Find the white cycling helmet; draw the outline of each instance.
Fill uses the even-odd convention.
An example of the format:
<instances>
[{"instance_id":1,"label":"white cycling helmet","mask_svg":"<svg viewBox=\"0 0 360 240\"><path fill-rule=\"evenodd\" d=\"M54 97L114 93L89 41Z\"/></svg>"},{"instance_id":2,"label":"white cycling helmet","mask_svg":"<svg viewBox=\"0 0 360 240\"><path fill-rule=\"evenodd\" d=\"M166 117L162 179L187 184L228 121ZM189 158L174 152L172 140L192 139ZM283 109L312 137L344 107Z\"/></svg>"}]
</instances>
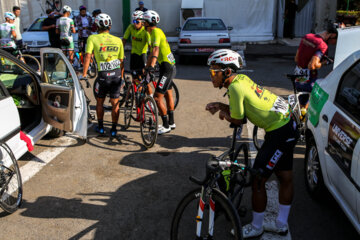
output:
<instances>
[{"instance_id":1,"label":"white cycling helmet","mask_svg":"<svg viewBox=\"0 0 360 240\"><path fill-rule=\"evenodd\" d=\"M5 12L4 17L5 19L8 18L12 20L16 19L15 18L15 15L13 13L9 12Z\"/></svg>"},{"instance_id":2,"label":"white cycling helmet","mask_svg":"<svg viewBox=\"0 0 360 240\"><path fill-rule=\"evenodd\" d=\"M95 24L101 29L105 28L109 28L112 24L112 20L111 20L110 16L104 13L102 13L98 15L95 19Z\"/></svg>"},{"instance_id":3,"label":"white cycling helmet","mask_svg":"<svg viewBox=\"0 0 360 240\"><path fill-rule=\"evenodd\" d=\"M71 13L72 10L71 7L70 7L67 5L65 5L62 9L62 13L69 12Z\"/></svg>"},{"instance_id":4,"label":"white cycling helmet","mask_svg":"<svg viewBox=\"0 0 360 240\"><path fill-rule=\"evenodd\" d=\"M139 10L138 10L134 12L133 11L132 18L134 20L141 19L142 21L144 12Z\"/></svg>"},{"instance_id":5,"label":"white cycling helmet","mask_svg":"<svg viewBox=\"0 0 360 240\"><path fill-rule=\"evenodd\" d=\"M155 25L159 23L160 22L160 18L159 14L155 11L151 10L147 10L149 11L146 11L143 15L144 20Z\"/></svg>"},{"instance_id":6,"label":"white cycling helmet","mask_svg":"<svg viewBox=\"0 0 360 240\"><path fill-rule=\"evenodd\" d=\"M218 64L223 66L224 67L228 67L232 69L234 71L236 71L243 68L243 62L242 58L239 53L236 52L229 49L221 49L214 51L209 57L207 63L209 66L213 64Z\"/></svg>"}]
</instances>

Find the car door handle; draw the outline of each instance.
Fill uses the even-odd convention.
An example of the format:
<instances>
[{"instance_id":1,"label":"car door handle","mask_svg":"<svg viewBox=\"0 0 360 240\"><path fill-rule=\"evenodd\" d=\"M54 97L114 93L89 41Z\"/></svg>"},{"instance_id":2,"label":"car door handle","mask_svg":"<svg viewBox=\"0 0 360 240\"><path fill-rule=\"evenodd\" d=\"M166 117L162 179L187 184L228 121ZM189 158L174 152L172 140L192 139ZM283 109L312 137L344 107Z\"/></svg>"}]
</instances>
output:
<instances>
[{"instance_id":1,"label":"car door handle","mask_svg":"<svg viewBox=\"0 0 360 240\"><path fill-rule=\"evenodd\" d=\"M327 115L323 115L322 118L325 122L328 122L328 119Z\"/></svg>"}]
</instances>

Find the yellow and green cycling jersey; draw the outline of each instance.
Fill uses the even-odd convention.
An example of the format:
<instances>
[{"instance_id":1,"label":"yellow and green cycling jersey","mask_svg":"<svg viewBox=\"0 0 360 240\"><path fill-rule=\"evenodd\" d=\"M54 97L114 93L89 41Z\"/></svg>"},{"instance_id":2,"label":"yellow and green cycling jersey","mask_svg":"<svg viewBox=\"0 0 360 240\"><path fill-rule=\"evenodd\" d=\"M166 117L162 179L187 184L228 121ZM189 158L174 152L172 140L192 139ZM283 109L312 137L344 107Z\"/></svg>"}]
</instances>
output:
<instances>
[{"instance_id":1,"label":"yellow and green cycling jersey","mask_svg":"<svg viewBox=\"0 0 360 240\"><path fill-rule=\"evenodd\" d=\"M252 123L268 132L280 128L290 121L290 117L289 106L284 99L276 95L253 82L250 78L245 75L239 74L233 80L228 89L229 103L231 119L242 119L246 116Z\"/></svg>"},{"instance_id":2,"label":"yellow and green cycling jersey","mask_svg":"<svg viewBox=\"0 0 360 240\"><path fill-rule=\"evenodd\" d=\"M167 62L173 65L174 63L175 65L175 59L172 53L164 32L160 29L158 28L154 28L156 29L153 29L150 35L151 37L151 50L152 52L154 47L159 47L159 55L157 61L158 59L159 64L161 64L163 62Z\"/></svg>"},{"instance_id":3,"label":"yellow and green cycling jersey","mask_svg":"<svg viewBox=\"0 0 360 240\"><path fill-rule=\"evenodd\" d=\"M141 27L138 31L133 24L130 24L126 30L123 38L127 40L131 35L132 45L131 53L139 55L146 54L150 43L150 35L145 29L145 27Z\"/></svg>"},{"instance_id":4,"label":"yellow and green cycling jersey","mask_svg":"<svg viewBox=\"0 0 360 240\"><path fill-rule=\"evenodd\" d=\"M114 36L107 33L99 33L101 34L92 35L88 38L86 46L86 53L94 54L98 67L98 71L109 71L120 68L120 62L124 57L124 50L122 42L120 38Z\"/></svg>"}]
</instances>

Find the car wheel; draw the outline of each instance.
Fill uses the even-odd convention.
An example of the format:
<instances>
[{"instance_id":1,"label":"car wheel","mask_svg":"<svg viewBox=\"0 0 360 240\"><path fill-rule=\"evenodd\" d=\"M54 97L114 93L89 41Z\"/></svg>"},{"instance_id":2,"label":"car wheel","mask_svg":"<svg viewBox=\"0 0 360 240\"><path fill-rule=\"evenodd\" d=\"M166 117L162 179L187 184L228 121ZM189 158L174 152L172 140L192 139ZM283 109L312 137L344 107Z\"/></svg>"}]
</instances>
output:
<instances>
[{"instance_id":1,"label":"car wheel","mask_svg":"<svg viewBox=\"0 0 360 240\"><path fill-rule=\"evenodd\" d=\"M314 138L310 138L306 147L306 150L304 166L305 183L308 191L312 197L316 199L320 199L323 195L325 191L325 187L322 174L320 162L318 152Z\"/></svg>"},{"instance_id":2,"label":"car wheel","mask_svg":"<svg viewBox=\"0 0 360 240\"><path fill-rule=\"evenodd\" d=\"M64 135L64 131L57 128L55 128L53 127L51 131L46 135L51 138L56 138L60 137Z\"/></svg>"},{"instance_id":3,"label":"car wheel","mask_svg":"<svg viewBox=\"0 0 360 240\"><path fill-rule=\"evenodd\" d=\"M179 63L182 64L186 64L187 62L187 56L181 55L179 57Z\"/></svg>"}]
</instances>

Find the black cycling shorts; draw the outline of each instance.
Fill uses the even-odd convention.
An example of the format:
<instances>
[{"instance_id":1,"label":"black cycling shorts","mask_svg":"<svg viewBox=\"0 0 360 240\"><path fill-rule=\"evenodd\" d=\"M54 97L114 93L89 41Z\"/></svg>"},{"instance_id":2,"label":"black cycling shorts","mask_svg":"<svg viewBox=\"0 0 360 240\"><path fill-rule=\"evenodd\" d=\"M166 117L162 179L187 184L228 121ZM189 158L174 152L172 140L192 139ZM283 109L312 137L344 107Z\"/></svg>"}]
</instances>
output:
<instances>
[{"instance_id":1,"label":"black cycling shorts","mask_svg":"<svg viewBox=\"0 0 360 240\"><path fill-rule=\"evenodd\" d=\"M141 70L145 67L146 61L146 54L139 55L137 54L131 54L130 59L130 70L134 71L135 70Z\"/></svg>"},{"instance_id":2,"label":"black cycling shorts","mask_svg":"<svg viewBox=\"0 0 360 240\"><path fill-rule=\"evenodd\" d=\"M299 137L299 134L295 122L291 119L287 124L275 130L266 133L264 142L256 157L253 168L256 169L262 169L263 171L262 177L269 178L274 171L285 171L292 170L293 164L293 154L296 143Z\"/></svg>"},{"instance_id":3,"label":"black cycling shorts","mask_svg":"<svg viewBox=\"0 0 360 240\"><path fill-rule=\"evenodd\" d=\"M122 81L121 76L121 69L115 69L117 70L107 71L102 71L98 73L98 76L95 82L95 97L101 98L105 98L108 93L110 93L110 98L119 98L120 94L121 82Z\"/></svg>"},{"instance_id":4,"label":"black cycling shorts","mask_svg":"<svg viewBox=\"0 0 360 240\"><path fill-rule=\"evenodd\" d=\"M159 78L157 83L156 90L154 91L161 93L161 94L165 94L167 90L173 89L172 88L172 81L176 74L176 69L175 65L171 65L171 64L167 62L164 62L160 64Z\"/></svg>"}]
</instances>

